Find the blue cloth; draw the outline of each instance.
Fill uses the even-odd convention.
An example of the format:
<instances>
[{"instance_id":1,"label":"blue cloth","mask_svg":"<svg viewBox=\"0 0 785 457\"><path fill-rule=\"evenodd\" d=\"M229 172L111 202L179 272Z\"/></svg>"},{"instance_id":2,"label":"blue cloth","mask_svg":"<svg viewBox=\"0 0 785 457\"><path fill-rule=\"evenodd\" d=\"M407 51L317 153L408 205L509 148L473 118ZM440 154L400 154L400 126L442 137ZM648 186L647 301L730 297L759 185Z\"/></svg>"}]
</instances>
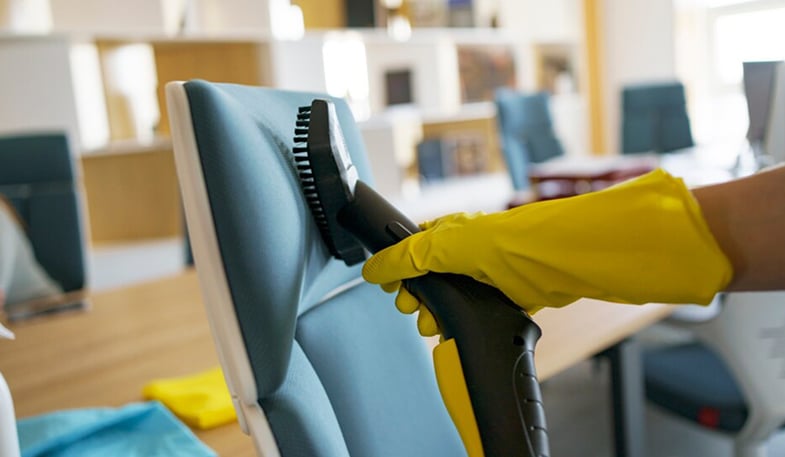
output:
<instances>
[{"instance_id":1,"label":"blue cloth","mask_svg":"<svg viewBox=\"0 0 785 457\"><path fill-rule=\"evenodd\" d=\"M19 420L17 426L22 457L86 457L125 456L154 457L163 456L215 457L215 453L200 441L193 433L158 401L134 403L121 408L102 408L66 410Z\"/></svg>"}]
</instances>

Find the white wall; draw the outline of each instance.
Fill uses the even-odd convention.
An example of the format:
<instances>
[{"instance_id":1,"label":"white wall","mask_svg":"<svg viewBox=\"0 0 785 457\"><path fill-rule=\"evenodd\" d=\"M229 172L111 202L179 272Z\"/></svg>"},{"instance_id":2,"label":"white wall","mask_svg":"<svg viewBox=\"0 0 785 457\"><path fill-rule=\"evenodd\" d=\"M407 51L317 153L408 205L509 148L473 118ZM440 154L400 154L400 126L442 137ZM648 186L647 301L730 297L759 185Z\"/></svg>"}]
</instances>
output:
<instances>
[{"instance_id":1,"label":"white wall","mask_svg":"<svg viewBox=\"0 0 785 457\"><path fill-rule=\"evenodd\" d=\"M365 44L367 52L367 57L371 112L380 112L386 108L385 81L385 71L411 69L413 101L424 113L457 111L460 106L460 87L457 54L454 41L445 34L444 36L418 33L405 43L396 42L388 38L367 38Z\"/></svg>"},{"instance_id":2,"label":"white wall","mask_svg":"<svg viewBox=\"0 0 785 457\"><path fill-rule=\"evenodd\" d=\"M591 155L588 139L588 122L586 101L585 97L577 93L556 94L550 98L550 107L555 131L567 155L574 156L584 156Z\"/></svg>"},{"instance_id":3,"label":"white wall","mask_svg":"<svg viewBox=\"0 0 785 457\"><path fill-rule=\"evenodd\" d=\"M620 148L620 91L625 84L652 81L672 80L676 78L674 40L674 12L671 0L603 0L602 22L604 70L603 92L605 117L605 135L608 152L618 152Z\"/></svg>"},{"instance_id":4,"label":"white wall","mask_svg":"<svg viewBox=\"0 0 785 457\"><path fill-rule=\"evenodd\" d=\"M274 41L270 43L271 49L272 84L281 89L307 91L326 92L326 85L324 73L324 61L322 48L324 43L323 35L308 34L302 40L294 41Z\"/></svg>"},{"instance_id":5,"label":"white wall","mask_svg":"<svg viewBox=\"0 0 785 457\"><path fill-rule=\"evenodd\" d=\"M157 34L172 33L176 30L178 25L177 8L164 8L163 4L177 2L182 3L182 0L135 0L131 1L119 0L50 0L53 29L57 31L87 33L152 33ZM175 16L165 16L170 14Z\"/></svg>"},{"instance_id":6,"label":"white wall","mask_svg":"<svg viewBox=\"0 0 785 457\"><path fill-rule=\"evenodd\" d=\"M528 41L535 42L574 42L582 38L581 4L583 0L499 0L499 26L518 33Z\"/></svg>"},{"instance_id":7,"label":"white wall","mask_svg":"<svg viewBox=\"0 0 785 457\"><path fill-rule=\"evenodd\" d=\"M77 148L81 144L71 68L70 53L70 44L65 37L0 37L0 61L4 69L13 69L13 71L0 71L0 133L11 133L37 131L67 131L73 148Z\"/></svg>"},{"instance_id":8,"label":"white wall","mask_svg":"<svg viewBox=\"0 0 785 457\"><path fill-rule=\"evenodd\" d=\"M270 32L273 20L271 12L282 4L289 5L289 0L192 0L196 6L198 24L196 29L209 33L233 34L242 33L255 33L266 34Z\"/></svg>"},{"instance_id":9,"label":"white wall","mask_svg":"<svg viewBox=\"0 0 785 457\"><path fill-rule=\"evenodd\" d=\"M79 135L73 139L75 153L82 153L88 150L105 146L109 140L109 124L103 79L97 47L91 42L71 42L69 55L76 115L78 121ZM143 103L154 104L155 113L149 115L157 121L159 116L157 102L155 98L154 82L149 84L151 88L150 95L153 100L136 97L136 103ZM138 71L132 77L143 84ZM152 133L152 125L148 124L150 136Z\"/></svg>"},{"instance_id":10,"label":"white wall","mask_svg":"<svg viewBox=\"0 0 785 457\"><path fill-rule=\"evenodd\" d=\"M97 51L94 44L75 42L64 36L48 35L44 36L0 36L0 68L12 68L14 71L0 71L0 134L13 134L25 132L40 132L63 131L67 133L72 151L77 155L87 149L104 145L108 140L108 123Z\"/></svg>"},{"instance_id":11,"label":"white wall","mask_svg":"<svg viewBox=\"0 0 785 457\"><path fill-rule=\"evenodd\" d=\"M51 26L51 12L49 4L49 0L0 0L0 31L23 32L46 32L50 30Z\"/></svg>"},{"instance_id":12,"label":"white wall","mask_svg":"<svg viewBox=\"0 0 785 457\"><path fill-rule=\"evenodd\" d=\"M414 111L404 109L399 111L393 110L358 124L363 138L374 179L374 188L387 197L397 197L401 192L406 168L414 163L416 147L423 137L422 121L418 114Z\"/></svg>"},{"instance_id":13,"label":"white wall","mask_svg":"<svg viewBox=\"0 0 785 457\"><path fill-rule=\"evenodd\" d=\"M303 39L296 41L280 41L276 40L271 42L272 84L281 89L327 93L347 100L357 120L367 119L370 115L368 99L368 81L365 63L365 50L361 34L355 32L308 33Z\"/></svg>"},{"instance_id":14,"label":"white wall","mask_svg":"<svg viewBox=\"0 0 785 457\"><path fill-rule=\"evenodd\" d=\"M161 35L174 35L180 33L198 33L227 36L252 34L262 36L290 37L293 28L302 27L302 17L299 18L300 25L293 22L290 0L84 0L48 0L51 4L53 28L59 31L112 34L123 33L145 33ZM13 2L48 1L44 0L4 0Z\"/></svg>"}]
</instances>

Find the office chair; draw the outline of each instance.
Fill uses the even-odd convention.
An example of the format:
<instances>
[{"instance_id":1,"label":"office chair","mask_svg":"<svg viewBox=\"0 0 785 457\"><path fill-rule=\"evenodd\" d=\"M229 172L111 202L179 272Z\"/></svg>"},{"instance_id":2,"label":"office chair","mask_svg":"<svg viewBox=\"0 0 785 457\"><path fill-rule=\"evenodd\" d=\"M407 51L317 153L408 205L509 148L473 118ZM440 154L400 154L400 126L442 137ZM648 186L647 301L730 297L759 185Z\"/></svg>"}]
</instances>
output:
<instances>
[{"instance_id":1,"label":"office chair","mask_svg":"<svg viewBox=\"0 0 785 457\"><path fill-rule=\"evenodd\" d=\"M59 133L0 136L0 194L7 198L22 219L36 259L49 276L57 282L66 293L83 290L86 284L85 257L81 204L75 179L74 165L66 135ZM4 380L0 373L0 437L0 454L11 456L19 455L12 399ZM13 304L9 303L5 307L9 318L18 316ZM27 315L25 310L20 316ZM78 302L80 308L84 302Z\"/></svg>"},{"instance_id":2,"label":"office chair","mask_svg":"<svg viewBox=\"0 0 785 457\"><path fill-rule=\"evenodd\" d=\"M71 153L66 135L61 133L42 133L0 137L0 194L6 196L23 220L36 259L52 279L60 285L65 293L83 290L87 284L86 263L86 244L80 188L75 177L75 163Z\"/></svg>"},{"instance_id":3,"label":"office chair","mask_svg":"<svg viewBox=\"0 0 785 457\"><path fill-rule=\"evenodd\" d=\"M670 412L707 428L721 432L734 437L735 457L766 457L766 441L785 424L785 356L782 351L785 334L785 292L763 292L727 293L724 297L722 308L715 318L691 327L697 338L693 342L651 349L645 352L643 357L646 394L649 401Z\"/></svg>"},{"instance_id":4,"label":"office chair","mask_svg":"<svg viewBox=\"0 0 785 457\"><path fill-rule=\"evenodd\" d=\"M608 157L591 156L583 157L567 157L560 141L556 135L549 108L550 97L547 92L524 93L508 88L500 88L494 93L501 147L514 189L524 196L522 200L516 196L509 204L510 208L531 201L573 196L578 194L603 188L650 171L655 168L650 158ZM531 195L520 192L531 189Z\"/></svg>"},{"instance_id":5,"label":"office chair","mask_svg":"<svg viewBox=\"0 0 785 457\"><path fill-rule=\"evenodd\" d=\"M243 430L250 434L259 454L266 457L415 456L465 456L464 447L441 401L427 347L416 331L415 321L395 310L392 297L362 281L359 269L331 259L303 197L291 154L297 108L326 95L199 81L169 83L167 93L176 163L195 261L218 354ZM346 142L361 179L372 182L368 161L347 103L334 99Z\"/></svg>"},{"instance_id":6,"label":"office chair","mask_svg":"<svg viewBox=\"0 0 785 457\"><path fill-rule=\"evenodd\" d=\"M622 90L622 120L621 124L622 144L622 154L630 154L647 152L666 153L694 146L689 117L687 112L686 99L683 84L677 81L673 82L627 85Z\"/></svg>"},{"instance_id":7,"label":"office chair","mask_svg":"<svg viewBox=\"0 0 785 457\"><path fill-rule=\"evenodd\" d=\"M508 88L498 88L495 93L495 103L497 111L497 119L503 155L515 190L524 190L529 188L529 172L530 164L542 163L550 159L564 155L563 148L555 133L549 107L549 96L546 92L524 93Z\"/></svg>"}]
</instances>

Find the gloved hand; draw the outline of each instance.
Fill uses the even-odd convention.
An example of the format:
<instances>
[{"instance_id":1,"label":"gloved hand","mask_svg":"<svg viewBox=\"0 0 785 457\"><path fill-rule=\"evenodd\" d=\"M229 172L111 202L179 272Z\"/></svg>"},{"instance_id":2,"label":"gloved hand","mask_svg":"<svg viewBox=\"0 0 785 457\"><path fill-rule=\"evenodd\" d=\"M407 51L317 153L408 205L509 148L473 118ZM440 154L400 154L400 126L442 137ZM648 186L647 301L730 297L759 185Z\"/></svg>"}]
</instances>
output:
<instances>
[{"instance_id":1,"label":"gloved hand","mask_svg":"<svg viewBox=\"0 0 785 457\"><path fill-rule=\"evenodd\" d=\"M709 230L696 201L682 181L659 169L640 177L603 190L570 198L534 203L492 214L454 214L423 224L423 230L374 255L364 264L363 275L367 281L379 284L388 292L399 290L395 305L406 314L420 309L418 326L422 335L438 334L436 322L427 310L399 284L402 279L419 276L431 271L464 274L497 288L531 314L545 307L561 307L584 297L634 304L650 302L708 304L716 293L724 288L732 278L732 266Z\"/></svg>"}]
</instances>

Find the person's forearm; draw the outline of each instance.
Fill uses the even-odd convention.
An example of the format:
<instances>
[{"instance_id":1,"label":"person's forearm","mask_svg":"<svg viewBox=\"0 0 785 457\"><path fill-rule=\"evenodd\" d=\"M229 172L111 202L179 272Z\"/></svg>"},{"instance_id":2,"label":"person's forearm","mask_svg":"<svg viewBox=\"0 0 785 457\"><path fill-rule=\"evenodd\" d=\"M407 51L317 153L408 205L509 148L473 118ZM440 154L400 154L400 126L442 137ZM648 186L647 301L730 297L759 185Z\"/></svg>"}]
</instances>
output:
<instances>
[{"instance_id":1,"label":"person's forearm","mask_svg":"<svg viewBox=\"0 0 785 457\"><path fill-rule=\"evenodd\" d=\"M785 166L779 166L748 177L726 183L693 189L693 193L700 205L705 219L720 246L732 263L735 275L726 290L733 291L770 290L785 289Z\"/></svg>"}]
</instances>

